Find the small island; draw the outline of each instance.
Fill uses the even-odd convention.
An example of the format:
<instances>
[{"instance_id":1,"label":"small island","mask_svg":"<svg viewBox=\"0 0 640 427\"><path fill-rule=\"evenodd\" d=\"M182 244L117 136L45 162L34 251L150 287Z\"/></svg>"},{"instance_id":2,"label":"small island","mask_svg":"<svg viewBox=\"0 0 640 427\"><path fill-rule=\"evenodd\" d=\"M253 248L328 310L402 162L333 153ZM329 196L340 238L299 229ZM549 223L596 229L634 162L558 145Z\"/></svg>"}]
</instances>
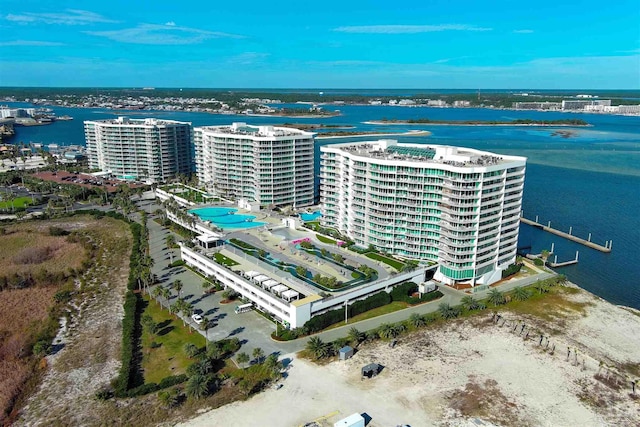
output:
<instances>
[{"instance_id":1,"label":"small island","mask_svg":"<svg viewBox=\"0 0 640 427\"><path fill-rule=\"evenodd\" d=\"M592 126L587 122L580 119L539 120L527 119L521 119L501 121L465 120L434 120L426 118L402 120L390 119L383 118L382 120L365 122L365 124L388 125L422 124L439 125L481 126Z\"/></svg>"},{"instance_id":2,"label":"small island","mask_svg":"<svg viewBox=\"0 0 640 427\"><path fill-rule=\"evenodd\" d=\"M286 123L278 124L273 126L280 127L288 127L306 131L310 131L326 129L338 130L352 129L356 127L352 125L340 124L329 124L307 123L290 123Z\"/></svg>"}]
</instances>

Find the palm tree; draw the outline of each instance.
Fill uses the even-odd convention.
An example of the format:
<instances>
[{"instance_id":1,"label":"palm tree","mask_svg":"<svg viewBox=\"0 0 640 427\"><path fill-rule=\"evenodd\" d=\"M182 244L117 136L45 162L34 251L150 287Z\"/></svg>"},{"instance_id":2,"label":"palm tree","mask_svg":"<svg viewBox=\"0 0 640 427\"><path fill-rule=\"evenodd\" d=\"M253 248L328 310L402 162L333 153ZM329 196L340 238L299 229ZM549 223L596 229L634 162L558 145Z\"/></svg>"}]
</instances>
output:
<instances>
[{"instance_id":1,"label":"palm tree","mask_svg":"<svg viewBox=\"0 0 640 427\"><path fill-rule=\"evenodd\" d=\"M188 343L184 345L184 349L185 353L190 359L194 357L198 354L199 350L197 346L192 343Z\"/></svg>"},{"instance_id":2,"label":"palm tree","mask_svg":"<svg viewBox=\"0 0 640 427\"><path fill-rule=\"evenodd\" d=\"M319 359L327 356L327 346L320 338L316 336L311 338L306 344L306 348L309 352L313 354L316 359Z\"/></svg>"},{"instance_id":3,"label":"palm tree","mask_svg":"<svg viewBox=\"0 0 640 427\"><path fill-rule=\"evenodd\" d=\"M503 294L503 293L496 289L492 289L489 294L488 299L489 302L496 306L500 305L505 304L506 300Z\"/></svg>"},{"instance_id":4,"label":"palm tree","mask_svg":"<svg viewBox=\"0 0 640 427\"><path fill-rule=\"evenodd\" d=\"M399 333L395 326L388 323L382 323L384 324L380 325L377 331L380 338L385 339L391 339L396 337Z\"/></svg>"},{"instance_id":5,"label":"palm tree","mask_svg":"<svg viewBox=\"0 0 640 427\"><path fill-rule=\"evenodd\" d=\"M151 293L152 297L155 299L157 304L160 304L159 299L159 295L160 297L162 293L162 289L160 286L156 286Z\"/></svg>"},{"instance_id":6,"label":"palm tree","mask_svg":"<svg viewBox=\"0 0 640 427\"><path fill-rule=\"evenodd\" d=\"M450 319L458 317L459 313L458 309L454 307L452 307L447 303L443 303L439 304L438 310L440 314L443 319Z\"/></svg>"},{"instance_id":7,"label":"palm tree","mask_svg":"<svg viewBox=\"0 0 640 427\"><path fill-rule=\"evenodd\" d=\"M199 374L197 374L190 377L188 381L185 389L187 396L196 399L200 399L204 397L208 394L209 390L208 380L206 376Z\"/></svg>"},{"instance_id":8,"label":"palm tree","mask_svg":"<svg viewBox=\"0 0 640 427\"><path fill-rule=\"evenodd\" d=\"M178 403L178 397L175 389L173 390L165 391L161 391L158 393L158 397L163 406L168 409L174 406Z\"/></svg>"},{"instance_id":9,"label":"palm tree","mask_svg":"<svg viewBox=\"0 0 640 427\"><path fill-rule=\"evenodd\" d=\"M180 279L176 279L173 283L172 286L174 290L178 293L178 298L181 294L181 291L183 287L183 284L181 280Z\"/></svg>"},{"instance_id":10,"label":"palm tree","mask_svg":"<svg viewBox=\"0 0 640 427\"><path fill-rule=\"evenodd\" d=\"M161 287L159 286L157 287L161 288L161 296L166 300L167 304L168 306L169 304L169 300L171 296L171 292L169 288L165 287Z\"/></svg>"},{"instance_id":11,"label":"palm tree","mask_svg":"<svg viewBox=\"0 0 640 427\"><path fill-rule=\"evenodd\" d=\"M549 292L549 286L545 283L541 281L537 281L534 286L535 286L536 289L540 294Z\"/></svg>"},{"instance_id":12,"label":"palm tree","mask_svg":"<svg viewBox=\"0 0 640 427\"><path fill-rule=\"evenodd\" d=\"M190 330L190 332L192 331L192 327L190 319L194 312L194 310L193 306L189 303L185 301L182 307L181 312L183 315L183 322L184 322L186 318L186 322L189 326Z\"/></svg>"},{"instance_id":13,"label":"palm tree","mask_svg":"<svg viewBox=\"0 0 640 427\"><path fill-rule=\"evenodd\" d=\"M170 314L174 315L175 318L175 314L179 311L179 304L177 301L176 303L169 305L168 309L169 309Z\"/></svg>"},{"instance_id":14,"label":"palm tree","mask_svg":"<svg viewBox=\"0 0 640 427\"><path fill-rule=\"evenodd\" d=\"M365 337L364 333L360 332L357 328L353 327L352 326L348 332L348 336L350 343L356 347L362 342Z\"/></svg>"},{"instance_id":15,"label":"palm tree","mask_svg":"<svg viewBox=\"0 0 640 427\"><path fill-rule=\"evenodd\" d=\"M244 352L242 352L238 354L236 358L238 364L243 365L249 362L250 360L250 358L248 354Z\"/></svg>"},{"instance_id":16,"label":"palm tree","mask_svg":"<svg viewBox=\"0 0 640 427\"><path fill-rule=\"evenodd\" d=\"M206 318L202 318L204 319L200 325L200 329L204 331L205 331L205 349L209 350L208 349L209 340L208 339L208 330L213 324L213 322Z\"/></svg>"},{"instance_id":17,"label":"palm tree","mask_svg":"<svg viewBox=\"0 0 640 427\"><path fill-rule=\"evenodd\" d=\"M515 288L512 295L515 300L520 301L524 301L528 299L531 296L529 291L522 287L519 287Z\"/></svg>"},{"instance_id":18,"label":"palm tree","mask_svg":"<svg viewBox=\"0 0 640 427\"><path fill-rule=\"evenodd\" d=\"M209 280L204 280L202 284L203 292L203 294L207 292L213 285L214 284L208 281Z\"/></svg>"},{"instance_id":19,"label":"palm tree","mask_svg":"<svg viewBox=\"0 0 640 427\"><path fill-rule=\"evenodd\" d=\"M253 356L256 363L260 363L263 360L264 356L264 351L260 348L258 347L253 349Z\"/></svg>"},{"instance_id":20,"label":"palm tree","mask_svg":"<svg viewBox=\"0 0 640 427\"><path fill-rule=\"evenodd\" d=\"M278 379L281 375L281 371L283 367L282 362L278 361L278 356L274 354L270 354L266 359L263 364L264 368L268 371L272 380Z\"/></svg>"},{"instance_id":21,"label":"palm tree","mask_svg":"<svg viewBox=\"0 0 640 427\"><path fill-rule=\"evenodd\" d=\"M418 328L425 326L426 324L424 317L417 313L413 313L409 318L409 322L413 327Z\"/></svg>"},{"instance_id":22,"label":"palm tree","mask_svg":"<svg viewBox=\"0 0 640 427\"><path fill-rule=\"evenodd\" d=\"M461 303L464 308L469 311L471 311L475 310L479 308L479 304L478 302L473 296L467 295L468 296L464 296L461 300Z\"/></svg>"}]
</instances>

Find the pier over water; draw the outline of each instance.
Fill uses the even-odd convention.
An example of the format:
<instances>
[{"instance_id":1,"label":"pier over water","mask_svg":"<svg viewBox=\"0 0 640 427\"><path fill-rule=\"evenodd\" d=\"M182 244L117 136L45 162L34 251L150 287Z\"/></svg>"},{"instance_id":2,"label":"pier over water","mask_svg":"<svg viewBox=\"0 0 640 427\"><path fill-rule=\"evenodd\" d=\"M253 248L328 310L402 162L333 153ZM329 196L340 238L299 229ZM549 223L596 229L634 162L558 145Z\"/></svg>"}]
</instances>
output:
<instances>
[{"instance_id":1,"label":"pier over water","mask_svg":"<svg viewBox=\"0 0 640 427\"><path fill-rule=\"evenodd\" d=\"M535 221L523 217L519 217L521 222L543 230L567 239L581 244L590 248L595 249L602 252L609 253L611 252L611 248L612 246L610 241L606 242L605 246L594 243L589 240L582 239L573 235L550 227L550 225L546 226Z\"/></svg>"}]
</instances>

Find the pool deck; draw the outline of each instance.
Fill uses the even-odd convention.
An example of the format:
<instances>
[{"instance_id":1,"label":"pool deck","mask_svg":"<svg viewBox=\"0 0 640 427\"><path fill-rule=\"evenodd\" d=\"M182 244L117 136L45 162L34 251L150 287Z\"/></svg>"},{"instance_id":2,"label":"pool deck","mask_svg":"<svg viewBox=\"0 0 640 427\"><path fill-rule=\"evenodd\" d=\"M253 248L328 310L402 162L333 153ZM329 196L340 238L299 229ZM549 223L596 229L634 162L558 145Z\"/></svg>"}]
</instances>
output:
<instances>
[{"instance_id":1,"label":"pool deck","mask_svg":"<svg viewBox=\"0 0 640 427\"><path fill-rule=\"evenodd\" d=\"M326 260L317 261L317 257L302 250L296 249L289 243L282 244L284 237L278 235L260 228L256 229L234 231L227 234L227 239L237 238L269 253L272 257L287 263L304 266L314 274L319 273L326 276L332 276L341 281L347 282L352 280L351 271L344 269ZM282 230L292 237L299 238L309 237L317 249L325 249L334 254L339 254L343 256L348 264L356 266L362 264L366 265L377 270L379 279L388 278L392 270L389 266L338 246L325 244L316 239L316 233L311 231L287 229ZM321 289L313 288L317 294ZM278 221L273 218L268 218L274 222ZM281 230L274 230L276 233Z\"/></svg>"}]
</instances>

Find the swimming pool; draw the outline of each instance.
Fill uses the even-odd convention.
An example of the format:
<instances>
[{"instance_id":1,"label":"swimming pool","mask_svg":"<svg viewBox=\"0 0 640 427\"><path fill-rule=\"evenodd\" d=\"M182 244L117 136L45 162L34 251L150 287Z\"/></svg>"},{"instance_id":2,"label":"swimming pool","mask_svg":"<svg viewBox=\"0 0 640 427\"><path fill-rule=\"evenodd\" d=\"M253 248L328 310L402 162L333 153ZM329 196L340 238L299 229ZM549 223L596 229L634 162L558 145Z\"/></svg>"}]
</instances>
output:
<instances>
[{"instance_id":1,"label":"swimming pool","mask_svg":"<svg viewBox=\"0 0 640 427\"><path fill-rule=\"evenodd\" d=\"M205 207L207 208L202 208L190 210L189 212L194 214L204 221L209 221L213 224L223 229L244 229L258 227L265 225L265 222L255 222L253 221L256 217L252 215L236 214L239 209L222 207Z\"/></svg>"},{"instance_id":2,"label":"swimming pool","mask_svg":"<svg viewBox=\"0 0 640 427\"><path fill-rule=\"evenodd\" d=\"M322 216L321 212L320 211L316 211L312 213L301 213L300 216L301 219L306 222L311 221L313 221Z\"/></svg>"}]
</instances>

